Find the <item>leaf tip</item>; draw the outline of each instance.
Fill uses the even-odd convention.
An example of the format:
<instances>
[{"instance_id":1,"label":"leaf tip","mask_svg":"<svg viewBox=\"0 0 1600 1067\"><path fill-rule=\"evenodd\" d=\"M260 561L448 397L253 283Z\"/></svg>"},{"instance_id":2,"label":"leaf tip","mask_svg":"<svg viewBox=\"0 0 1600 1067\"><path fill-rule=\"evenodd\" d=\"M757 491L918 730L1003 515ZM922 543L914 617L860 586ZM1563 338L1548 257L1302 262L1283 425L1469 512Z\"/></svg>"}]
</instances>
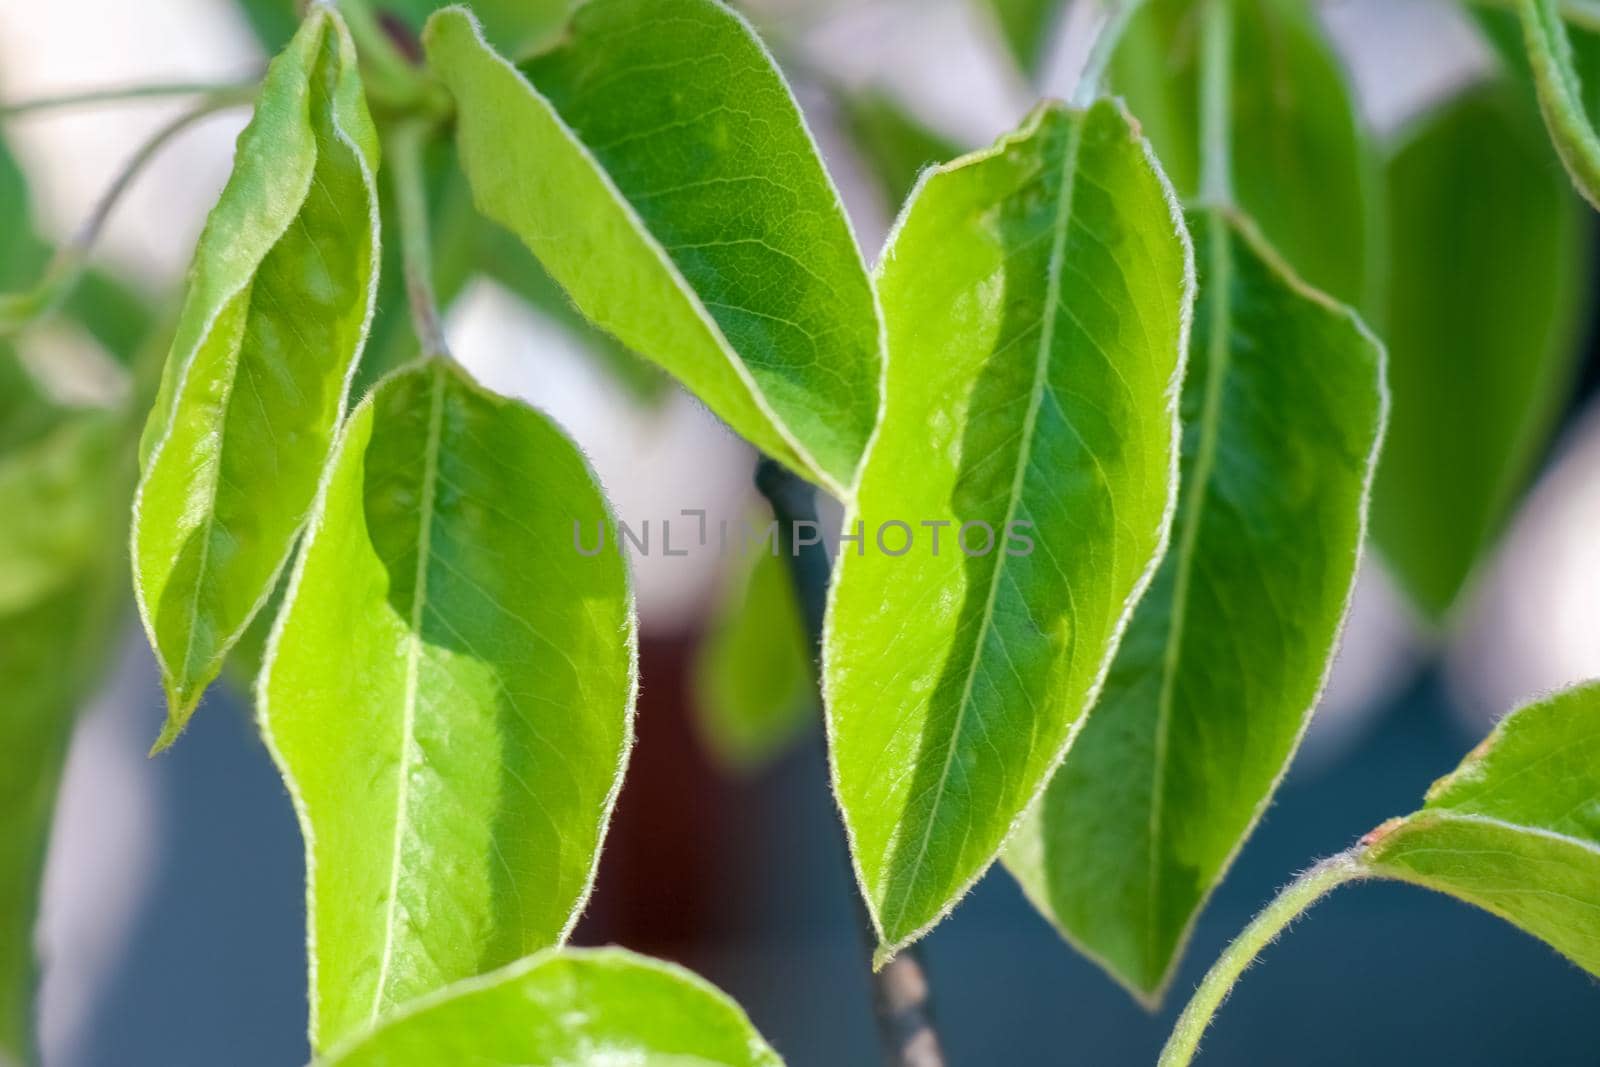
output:
<instances>
[{"instance_id":1,"label":"leaf tip","mask_svg":"<svg viewBox=\"0 0 1600 1067\"><path fill-rule=\"evenodd\" d=\"M202 699L204 691L203 687L197 692L190 692L180 687L168 686L168 714L158 737L147 753L147 757L155 757L172 746L185 729Z\"/></svg>"}]
</instances>

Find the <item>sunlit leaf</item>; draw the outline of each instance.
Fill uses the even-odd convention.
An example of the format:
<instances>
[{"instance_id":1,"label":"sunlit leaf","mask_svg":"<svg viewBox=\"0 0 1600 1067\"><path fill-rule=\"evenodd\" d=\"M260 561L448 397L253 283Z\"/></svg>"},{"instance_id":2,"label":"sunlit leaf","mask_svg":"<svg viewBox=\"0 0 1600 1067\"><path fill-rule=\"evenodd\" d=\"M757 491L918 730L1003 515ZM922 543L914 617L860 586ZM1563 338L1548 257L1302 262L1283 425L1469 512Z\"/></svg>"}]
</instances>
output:
<instances>
[{"instance_id":1,"label":"sunlit leaf","mask_svg":"<svg viewBox=\"0 0 1600 1067\"><path fill-rule=\"evenodd\" d=\"M1216 210L1190 216L1200 274L1200 298L1183 402L1182 486L1171 548L1133 619L1093 713L1052 784L1009 848L1005 859L1033 902L1070 939L1142 999L1159 998L1200 909L1250 831L1287 766L1324 684L1355 575L1385 406L1381 348L1352 313L1301 285L1246 225Z\"/></svg>"},{"instance_id":2,"label":"sunlit leaf","mask_svg":"<svg viewBox=\"0 0 1600 1067\"><path fill-rule=\"evenodd\" d=\"M630 1064L692 1067L781 1067L781 1062L738 1006L723 993L682 968L617 949L547 952L487 976L462 982L397 1014L383 1025L327 1056L317 1067L429 1067L449 1063L484 1065L543 1064Z\"/></svg>"},{"instance_id":3,"label":"sunlit leaf","mask_svg":"<svg viewBox=\"0 0 1600 1067\"><path fill-rule=\"evenodd\" d=\"M1229 167L1236 201L1293 269L1311 285L1357 307L1373 304L1378 283L1378 192L1376 162L1366 138L1349 83L1307 0L1225 0L1231 25L1231 48L1227 76ZM1200 16L1211 5L1185 0L1147 0L1135 15L1113 57L1109 73L1111 90L1124 96L1182 197L1197 195L1200 181L1201 49Z\"/></svg>"},{"instance_id":4,"label":"sunlit leaf","mask_svg":"<svg viewBox=\"0 0 1600 1067\"><path fill-rule=\"evenodd\" d=\"M992 149L930 172L914 194L878 269L890 351L885 414L845 527L864 522L864 542L841 548L826 645L826 695L835 783L862 885L886 954L919 936L950 908L985 869L1060 761L1103 676L1132 606L1149 579L1166 538L1176 486L1177 404L1193 281L1182 219L1147 146L1118 105L1102 101L1083 113L1047 105Z\"/></svg>"},{"instance_id":5,"label":"sunlit leaf","mask_svg":"<svg viewBox=\"0 0 1600 1067\"><path fill-rule=\"evenodd\" d=\"M1600 683L1590 683L1514 711L1452 774L1434 784L1421 811L1384 825L1365 839L1364 860L1376 873L1441 891L1484 908L1543 940L1593 975L1600 976Z\"/></svg>"},{"instance_id":6,"label":"sunlit leaf","mask_svg":"<svg viewBox=\"0 0 1600 1067\"><path fill-rule=\"evenodd\" d=\"M143 443L143 475L134 511L135 592L169 695L169 718L157 747L176 738L232 645L267 596L307 513L331 443L370 314L376 263L375 134L365 107L351 41L332 9L318 5L267 74L250 127L241 135L232 175L200 238L182 319Z\"/></svg>"},{"instance_id":7,"label":"sunlit leaf","mask_svg":"<svg viewBox=\"0 0 1600 1067\"><path fill-rule=\"evenodd\" d=\"M1435 620L1446 613L1496 537L1551 434L1581 357L1582 301L1593 247L1586 213L1552 158L1531 107L1505 84L1469 90L1416 127L1397 150L1388 168L1391 267L1387 338L1396 410L1374 497L1374 534L1378 545L1420 607Z\"/></svg>"},{"instance_id":8,"label":"sunlit leaf","mask_svg":"<svg viewBox=\"0 0 1600 1067\"><path fill-rule=\"evenodd\" d=\"M701 734L713 754L726 766L736 771L753 770L782 753L816 718L818 701L812 656L787 562L778 552L753 549L728 561L730 575L697 651L695 666L695 705Z\"/></svg>"},{"instance_id":9,"label":"sunlit leaf","mask_svg":"<svg viewBox=\"0 0 1600 1067\"><path fill-rule=\"evenodd\" d=\"M313 1044L324 1049L408 1000L563 941L587 895L630 741L635 662L632 612L623 559L614 550L587 557L576 550L575 524L590 544L596 523L617 543L604 500L578 450L543 415L483 391L445 361L434 360L397 371L354 410L341 439L265 659L257 700L262 727L293 794L308 849Z\"/></svg>"},{"instance_id":10,"label":"sunlit leaf","mask_svg":"<svg viewBox=\"0 0 1600 1067\"><path fill-rule=\"evenodd\" d=\"M491 51L468 12L452 8L433 17L425 35L430 65L455 95L460 152L480 209L526 242L585 315L635 351L660 363L752 443L840 495L849 486L876 415L881 333L867 275L835 192L788 88L748 24L713 0L593 0L580 8L559 46L518 70Z\"/></svg>"}]
</instances>

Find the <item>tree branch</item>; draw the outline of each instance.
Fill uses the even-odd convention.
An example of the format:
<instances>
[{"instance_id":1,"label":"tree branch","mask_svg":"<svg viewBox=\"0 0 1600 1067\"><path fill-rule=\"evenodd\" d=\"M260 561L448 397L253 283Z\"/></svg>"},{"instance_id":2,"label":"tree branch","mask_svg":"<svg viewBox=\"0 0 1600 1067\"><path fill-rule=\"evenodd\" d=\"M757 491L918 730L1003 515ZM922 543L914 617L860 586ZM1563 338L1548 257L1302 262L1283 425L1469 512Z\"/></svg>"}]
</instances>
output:
<instances>
[{"instance_id":1,"label":"tree branch","mask_svg":"<svg viewBox=\"0 0 1600 1067\"><path fill-rule=\"evenodd\" d=\"M755 473L755 483L770 505L778 524L778 546L787 562L802 613L815 664L820 664L831 565L825 546L820 542L797 544L796 526L806 526L820 534L814 488L777 462L763 456ZM931 1016L931 992L919 949L915 945L904 949L872 975L874 1012L885 1064L891 1067L944 1067L945 1060ZM852 893L857 919L869 960L879 940L859 893Z\"/></svg>"}]
</instances>

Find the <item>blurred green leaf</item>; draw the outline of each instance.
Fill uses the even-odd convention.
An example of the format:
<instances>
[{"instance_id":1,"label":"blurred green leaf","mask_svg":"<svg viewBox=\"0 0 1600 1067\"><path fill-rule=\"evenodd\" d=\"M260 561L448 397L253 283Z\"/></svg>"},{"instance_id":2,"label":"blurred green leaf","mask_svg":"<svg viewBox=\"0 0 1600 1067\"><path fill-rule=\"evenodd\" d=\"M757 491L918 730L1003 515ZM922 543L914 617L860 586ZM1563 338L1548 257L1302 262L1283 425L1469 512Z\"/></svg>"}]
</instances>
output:
<instances>
[{"instance_id":1,"label":"blurred green leaf","mask_svg":"<svg viewBox=\"0 0 1600 1067\"><path fill-rule=\"evenodd\" d=\"M879 265L878 281L890 341L885 413L845 524L865 523L864 542L840 552L826 635L825 682L835 785L862 887L880 937L879 959L918 938L944 915L993 861L1003 841L1061 761L1165 544L1176 488L1177 410L1194 277L1183 221L1152 154L1119 104L1104 100L1083 113L1048 103L992 148L927 173ZM940 543L931 542L928 523L946 522ZM954 542L962 529L975 550L969 555Z\"/></svg>"},{"instance_id":2,"label":"blurred green leaf","mask_svg":"<svg viewBox=\"0 0 1600 1067\"><path fill-rule=\"evenodd\" d=\"M656 1067L781 1067L781 1062L736 1004L724 994L687 970L618 949L545 952L498 972L458 984L403 1011L319 1061L318 1067L433 1067L444 1064L652 1065Z\"/></svg>"},{"instance_id":3,"label":"blurred green leaf","mask_svg":"<svg viewBox=\"0 0 1600 1067\"><path fill-rule=\"evenodd\" d=\"M1231 9L1233 39L1228 84L1231 177L1236 204L1259 225L1269 243L1306 282L1348 304L1367 309L1375 304L1382 274L1376 268L1381 240L1377 167L1348 80L1308 0L1224 0ZM1124 96L1181 195L1189 199L1200 192L1200 15L1207 5L1186 0L1147 0L1131 21L1111 60L1110 90Z\"/></svg>"},{"instance_id":4,"label":"blurred green leaf","mask_svg":"<svg viewBox=\"0 0 1600 1067\"><path fill-rule=\"evenodd\" d=\"M11 614L76 580L93 557L104 553L107 528L116 523L115 500L108 476L115 467L112 455L125 444L120 417L109 413L85 412L65 419L42 438L27 446L0 453L0 514L7 517L0 525L0 615Z\"/></svg>"},{"instance_id":5,"label":"blurred green leaf","mask_svg":"<svg viewBox=\"0 0 1600 1067\"><path fill-rule=\"evenodd\" d=\"M1377 543L1420 608L1436 621L1445 615L1500 532L1553 430L1581 357L1583 308L1594 244L1588 218L1549 150L1530 105L1510 86L1503 83L1468 90L1412 128L1388 163L1391 295L1387 332L1395 417L1375 490L1373 528Z\"/></svg>"},{"instance_id":6,"label":"blurred green leaf","mask_svg":"<svg viewBox=\"0 0 1600 1067\"><path fill-rule=\"evenodd\" d=\"M270 67L251 122L240 138L232 175L200 238L185 307L141 449L144 470L134 508L133 537L136 598L162 672L170 711L157 748L175 740L232 646L268 595L309 510L366 333L377 261L376 134L366 110L350 38L334 10L319 5L286 51Z\"/></svg>"},{"instance_id":7,"label":"blurred green leaf","mask_svg":"<svg viewBox=\"0 0 1600 1067\"><path fill-rule=\"evenodd\" d=\"M987 11L994 20L1003 42L1016 60L1023 73L1030 77L1037 77L1048 55L1052 32L1062 17L1064 5L1061 0L978 0L979 7Z\"/></svg>"},{"instance_id":8,"label":"blurred green leaf","mask_svg":"<svg viewBox=\"0 0 1600 1067\"><path fill-rule=\"evenodd\" d=\"M856 93L842 92L835 95L846 129L877 182L885 201L892 210L898 208L910 193L922 171L933 165L953 160L964 152L948 139L923 125L887 94L875 91Z\"/></svg>"},{"instance_id":9,"label":"blurred green leaf","mask_svg":"<svg viewBox=\"0 0 1600 1067\"><path fill-rule=\"evenodd\" d=\"M434 16L425 35L430 65L455 96L461 157L481 210L523 238L591 320L677 375L719 416L768 453L841 495L850 483L875 418L880 332L867 274L841 207L787 86L747 24L714 0L593 0L580 8L560 46L517 71L491 50L467 12L449 9Z\"/></svg>"},{"instance_id":10,"label":"blurred green leaf","mask_svg":"<svg viewBox=\"0 0 1600 1067\"><path fill-rule=\"evenodd\" d=\"M694 660L695 702L700 735L723 766L739 773L755 770L783 753L815 720L819 707L811 652L786 560L774 552L757 548L728 561L725 587L711 615Z\"/></svg>"},{"instance_id":11,"label":"blurred green leaf","mask_svg":"<svg viewBox=\"0 0 1600 1067\"><path fill-rule=\"evenodd\" d=\"M1355 578L1370 487L1385 416L1382 348L1351 312L1301 284L1245 223L1219 210L1190 214L1200 272L1200 298L1182 404L1185 434L1174 544L1135 613L1094 710L1046 793L1014 838L1005 858L1033 903L1076 945L1146 1003L1160 1000L1193 923L1261 814L1292 756L1324 686Z\"/></svg>"},{"instance_id":12,"label":"blurred green leaf","mask_svg":"<svg viewBox=\"0 0 1600 1067\"><path fill-rule=\"evenodd\" d=\"M578 554L573 531L602 524L613 549L617 538L606 504L580 453L550 421L524 405L487 394L450 363L438 359L402 368L351 413L266 653L258 691L261 725L295 800L308 852L312 1041L317 1050L369 1028L380 1016L412 999L564 940L587 896L630 743L635 677L634 623L624 561L614 549L589 557Z\"/></svg>"}]
</instances>

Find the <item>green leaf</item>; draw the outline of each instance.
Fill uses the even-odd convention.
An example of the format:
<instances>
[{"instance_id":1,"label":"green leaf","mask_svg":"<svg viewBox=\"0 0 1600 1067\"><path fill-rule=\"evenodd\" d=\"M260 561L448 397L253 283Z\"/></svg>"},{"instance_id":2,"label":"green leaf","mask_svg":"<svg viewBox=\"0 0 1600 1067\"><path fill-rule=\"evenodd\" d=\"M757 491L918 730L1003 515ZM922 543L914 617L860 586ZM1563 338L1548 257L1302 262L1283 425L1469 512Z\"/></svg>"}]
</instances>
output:
<instances>
[{"instance_id":1,"label":"green leaf","mask_svg":"<svg viewBox=\"0 0 1600 1067\"><path fill-rule=\"evenodd\" d=\"M576 0L473 0L472 9L487 28L489 38L512 56L523 57L549 46L560 34ZM293 36L299 22L302 0L236 0L262 44L272 53L281 50ZM447 5L441 0L343 0L346 8L355 4L380 10L386 15L396 18L412 31L419 31L431 12Z\"/></svg>"},{"instance_id":2,"label":"green leaf","mask_svg":"<svg viewBox=\"0 0 1600 1067\"><path fill-rule=\"evenodd\" d=\"M988 10L1000 32L1001 38L1025 74L1036 78L1048 56L1052 32L1062 17L1062 3L1058 0L980 0L979 6Z\"/></svg>"},{"instance_id":3,"label":"green leaf","mask_svg":"<svg viewBox=\"0 0 1600 1067\"><path fill-rule=\"evenodd\" d=\"M881 342L873 294L847 221L788 87L746 22L713 0L595 0L580 7L559 47L518 70L490 50L472 16L458 7L433 16L424 35L430 64L456 97L460 153L480 209L526 242L589 319L678 377L726 422L766 452L843 496L876 419Z\"/></svg>"},{"instance_id":4,"label":"green leaf","mask_svg":"<svg viewBox=\"0 0 1600 1067\"><path fill-rule=\"evenodd\" d=\"M930 166L954 159L964 152L948 139L925 126L885 93L868 91L859 93L841 93L836 97L847 131L876 179L885 201L896 209L910 193L922 171Z\"/></svg>"},{"instance_id":5,"label":"green leaf","mask_svg":"<svg viewBox=\"0 0 1600 1067\"><path fill-rule=\"evenodd\" d=\"M317 1067L429 1067L450 1062L499 1067L527 1064L647 1064L662 1067L781 1067L781 1062L736 1004L719 990L682 968L617 949L546 952L490 975L465 981L399 1012L377 1029L334 1052Z\"/></svg>"},{"instance_id":6,"label":"green leaf","mask_svg":"<svg viewBox=\"0 0 1600 1067\"><path fill-rule=\"evenodd\" d=\"M1298 275L1314 287L1357 307L1371 306L1381 280L1374 264L1379 250L1377 169L1347 77L1306 0L1221 0L1231 9L1232 41L1228 80L1229 163L1235 200ZM1133 17L1113 57L1108 76L1113 90L1125 97L1182 197L1199 193L1201 153L1200 17L1209 5L1188 0L1147 0Z\"/></svg>"},{"instance_id":7,"label":"green leaf","mask_svg":"<svg viewBox=\"0 0 1600 1067\"><path fill-rule=\"evenodd\" d=\"M1552 159L1532 110L1508 84L1471 89L1422 122L1395 153L1388 169L1391 267L1388 337L1395 416L1376 488L1373 519L1375 541L1419 606L1434 620L1443 618L1496 538L1551 435L1582 355L1583 300L1593 246L1585 212Z\"/></svg>"},{"instance_id":8,"label":"green leaf","mask_svg":"<svg viewBox=\"0 0 1600 1067\"><path fill-rule=\"evenodd\" d=\"M1375 873L1444 892L1490 911L1543 940L1591 974L1600 976L1600 683L1590 683L1523 707L1502 721L1493 734L1450 775L1434 784L1421 811L1382 826L1365 839L1365 862Z\"/></svg>"},{"instance_id":9,"label":"green leaf","mask_svg":"<svg viewBox=\"0 0 1600 1067\"><path fill-rule=\"evenodd\" d=\"M774 551L754 551L730 561L730 578L697 650L694 669L696 708L700 733L713 755L727 768L741 772L753 771L778 756L813 722L818 704L812 655L786 560Z\"/></svg>"},{"instance_id":10,"label":"green leaf","mask_svg":"<svg viewBox=\"0 0 1600 1067\"><path fill-rule=\"evenodd\" d=\"M36 969L33 930L50 821L75 711L103 676L119 612L125 575L114 564L115 556L103 539L96 566L83 569L69 584L19 610L0 614L0 681L7 695L0 719L0 1060L30 1061L32 1005Z\"/></svg>"},{"instance_id":11,"label":"green leaf","mask_svg":"<svg viewBox=\"0 0 1600 1067\"><path fill-rule=\"evenodd\" d=\"M928 930L989 866L1008 834L1059 764L1104 675L1120 634L1165 545L1176 490L1177 410L1193 282L1183 219L1147 144L1117 103L1099 102L1083 113L1048 104L993 148L929 172L913 195L880 264L878 279L890 336L886 410L845 527L864 522L865 541L841 551L826 636L825 674L834 779L862 887L881 938L880 959ZM982 526L967 529L970 555L954 542L959 528L987 522L996 543L985 553ZM909 523L915 544L899 556L907 535L892 523Z\"/></svg>"},{"instance_id":12,"label":"green leaf","mask_svg":"<svg viewBox=\"0 0 1600 1067\"><path fill-rule=\"evenodd\" d=\"M1576 187L1590 203L1600 208L1600 136L1595 127L1600 111L1600 35L1582 29L1570 29L1562 17L1558 0L1518 0L1526 48L1540 105L1553 142Z\"/></svg>"},{"instance_id":13,"label":"green leaf","mask_svg":"<svg viewBox=\"0 0 1600 1067\"><path fill-rule=\"evenodd\" d=\"M0 525L0 616L27 606L77 579L92 558L105 555L106 529L116 521L114 509L126 500L117 501L106 476L116 468L112 455L124 442L119 418L105 413L87 412L65 419L41 439L28 446L0 453L0 513L8 517Z\"/></svg>"},{"instance_id":14,"label":"green leaf","mask_svg":"<svg viewBox=\"0 0 1600 1067\"><path fill-rule=\"evenodd\" d=\"M1190 216L1202 276L1196 330L1184 387L1182 481L1173 545L1135 614L1093 713L1056 777L1006 852L1006 862L1036 906L1069 939L1145 1002L1157 1002L1169 981L1193 921L1259 817L1284 772L1324 685L1355 577L1373 471L1386 413L1381 347L1354 315L1295 279L1248 226L1218 210Z\"/></svg>"},{"instance_id":15,"label":"green leaf","mask_svg":"<svg viewBox=\"0 0 1600 1067\"><path fill-rule=\"evenodd\" d=\"M596 523L617 543L603 497L580 453L545 417L518 403L487 394L444 360L432 360L397 371L353 411L340 441L267 652L257 696L263 731L291 789L307 846L313 1046L320 1049L363 1029L397 1005L564 940L586 899L630 744L635 675L634 625L624 563L616 551L585 557L576 550L575 524L590 545Z\"/></svg>"},{"instance_id":16,"label":"green leaf","mask_svg":"<svg viewBox=\"0 0 1600 1067\"><path fill-rule=\"evenodd\" d=\"M378 243L375 189L376 139L363 99L352 43L336 12L319 4L269 70L252 121L240 138L232 175L200 238L183 315L142 445L143 474L134 508L133 539L136 599L163 673L170 715L156 748L169 744L181 730L231 647L269 593L305 518L332 441L371 313Z\"/></svg>"}]
</instances>

